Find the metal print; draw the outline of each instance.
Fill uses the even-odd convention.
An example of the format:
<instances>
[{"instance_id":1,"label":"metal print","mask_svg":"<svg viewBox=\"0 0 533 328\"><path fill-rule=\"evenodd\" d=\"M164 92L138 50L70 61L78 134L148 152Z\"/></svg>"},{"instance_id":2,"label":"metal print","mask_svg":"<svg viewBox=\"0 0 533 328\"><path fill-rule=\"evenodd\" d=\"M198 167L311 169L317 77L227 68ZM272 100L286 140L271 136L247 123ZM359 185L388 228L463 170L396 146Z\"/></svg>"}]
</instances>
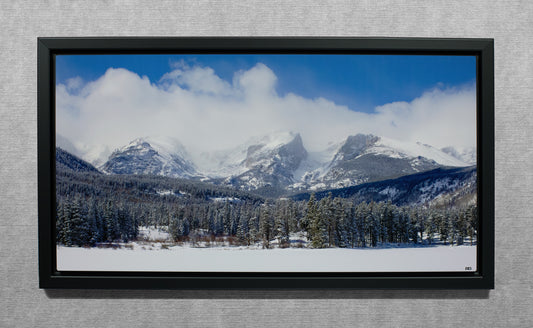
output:
<instances>
[{"instance_id":1,"label":"metal print","mask_svg":"<svg viewBox=\"0 0 533 328\"><path fill-rule=\"evenodd\" d=\"M52 260L59 274L140 273L250 275L340 274L344 276L395 275L473 277L480 273L480 216L479 151L480 61L477 53L301 52L230 52L182 51L155 53L105 51L97 53L57 53L53 58L53 95L55 159Z\"/></svg>"}]
</instances>

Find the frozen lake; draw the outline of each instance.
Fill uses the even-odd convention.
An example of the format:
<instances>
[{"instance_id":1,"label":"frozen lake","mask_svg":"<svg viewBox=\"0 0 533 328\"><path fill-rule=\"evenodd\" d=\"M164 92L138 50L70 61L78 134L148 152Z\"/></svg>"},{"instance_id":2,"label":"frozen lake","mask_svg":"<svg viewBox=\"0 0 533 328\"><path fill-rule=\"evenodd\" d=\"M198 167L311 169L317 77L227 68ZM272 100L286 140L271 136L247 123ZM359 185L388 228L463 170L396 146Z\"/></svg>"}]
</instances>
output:
<instances>
[{"instance_id":1,"label":"frozen lake","mask_svg":"<svg viewBox=\"0 0 533 328\"><path fill-rule=\"evenodd\" d=\"M125 248L116 249L104 248L57 247L57 265L59 271L174 271L227 272L237 271L254 272L402 272L465 271L467 266L476 271L476 246L451 246L415 247L348 249L335 248L323 249L290 248L286 249L251 249L240 247L196 248L176 246L165 249L143 249L136 244L133 249Z\"/></svg>"}]
</instances>

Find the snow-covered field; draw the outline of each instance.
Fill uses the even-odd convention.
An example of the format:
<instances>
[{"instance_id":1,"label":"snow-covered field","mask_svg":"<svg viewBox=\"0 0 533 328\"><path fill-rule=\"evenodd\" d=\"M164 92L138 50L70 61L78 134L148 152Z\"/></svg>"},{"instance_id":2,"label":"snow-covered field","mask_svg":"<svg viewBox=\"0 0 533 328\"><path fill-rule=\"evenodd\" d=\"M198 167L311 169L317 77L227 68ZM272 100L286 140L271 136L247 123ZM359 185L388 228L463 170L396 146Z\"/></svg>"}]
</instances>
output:
<instances>
[{"instance_id":1,"label":"snow-covered field","mask_svg":"<svg viewBox=\"0 0 533 328\"><path fill-rule=\"evenodd\" d=\"M254 272L408 272L455 271L476 270L476 246L436 246L432 247L344 249L337 248L325 249L290 248L284 249L248 249L244 247L195 248L179 246L147 248L135 242L132 247L115 249L111 248L101 248L57 247L57 268L61 271L168 271L229 272L235 271Z\"/></svg>"}]
</instances>

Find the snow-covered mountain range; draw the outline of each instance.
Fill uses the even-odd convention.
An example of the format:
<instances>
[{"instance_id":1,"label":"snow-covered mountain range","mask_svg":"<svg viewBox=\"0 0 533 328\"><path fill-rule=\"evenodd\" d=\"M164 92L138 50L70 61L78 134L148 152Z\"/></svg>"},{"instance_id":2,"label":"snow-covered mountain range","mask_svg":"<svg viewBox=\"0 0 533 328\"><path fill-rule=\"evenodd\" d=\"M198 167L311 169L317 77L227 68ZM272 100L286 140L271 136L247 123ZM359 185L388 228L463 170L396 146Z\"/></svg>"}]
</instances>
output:
<instances>
[{"instance_id":1,"label":"snow-covered mountain range","mask_svg":"<svg viewBox=\"0 0 533 328\"><path fill-rule=\"evenodd\" d=\"M419 143L408 143L372 135L357 134L346 138L343 142L332 146L324 152L317 154L301 166L298 175L300 179L290 187L296 189L328 189L348 187L363 183L377 181L425 171L444 166L464 167L468 164L431 146Z\"/></svg>"},{"instance_id":2,"label":"snow-covered mountain range","mask_svg":"<svg viewBox=\"0 0 533 328\"><path fill-rule=\"evenodd\" d=\"M231 149L199 154L193 158L179 141L166 137L152 137L138 138L112 152L103 164L101 152L99 156L91 156L91 152L80 151L64 138L58 138L58 145L93 164L101 171L108 174L151 174L184 178L192 178L235 187L242 190L260 190L268 188L297 191L335 189L359 185L363 183L395 178L443 167L465 167L475 164L475 149L464 150L448 147L441 150L426 144L403 142L373 135L358 134L347 136L345 140L332 144L322 151L316 152L308 152L299 133L291 132L279 132L251 139L246 142Z\"/></svg>"}]
</instances>

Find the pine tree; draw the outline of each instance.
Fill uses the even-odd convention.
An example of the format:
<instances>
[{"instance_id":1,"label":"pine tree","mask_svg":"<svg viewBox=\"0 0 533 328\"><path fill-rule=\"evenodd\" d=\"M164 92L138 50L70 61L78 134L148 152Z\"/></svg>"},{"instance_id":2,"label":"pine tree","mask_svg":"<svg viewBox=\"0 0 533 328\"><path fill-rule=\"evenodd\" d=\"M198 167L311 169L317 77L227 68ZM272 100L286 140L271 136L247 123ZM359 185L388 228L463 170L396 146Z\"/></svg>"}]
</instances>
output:
<instances>
[{"instance_id":1,"label":"pine tree","mask_svg":"<svg viewBox=\"0 0 533 328\"><path fill-rule=\"evenodd\" d=\"M168 232L173 240L176 241L180 240L182 236L181 233L180 229L181 225L181 222L177 216L170 216L169 221Z\"/></svg>"},{"instance_id":2,"label":"pine tree","mask_svg":"<svg viewBox=\"0 0 533 328\"><path fill-rule=\"evenodd\" d=\"M234 208L231 212L231 224L230 235L235 236L237 233L238 228L240 220L240 210L237 204L233 206L237 208Z\"/></svg>"},{"instance_id":3,"label":"pine tree","mask_svg":"<svg viewBox=\"0 0 533 328\"><path fill-rule=\"evenodd\" d=\"M422 241L422 237L424 229L422 226L422 221L417 209L414 207L410 209L409 214L409 219L411 223L411 228L409 236L413 242L413 243L417 244Z\"/></svg>"},{"instance_id":4,"label":"pine tree","mask_svg":"<svg viewBox=\"0 0 533 328\"><path fill-rule=\"evenodd\" d=\"M68 224L70 228L70 237L68 238L69 244L66 245L68 246L74 245L79 246L88 245L92 237L91 232L86 219L86 213L82 209L80 205L80 201L77 197L70 205L70 216L68 220Z\"/></svg>"},{"instance_id":5,"label":"pine tree","mask_svg":"<svg viewBox=\"0 0 533 328\"><path fill-rule=\"evenodd\" d=\"M304 230L304 229L300 227L301 215L302 210L298 208L298 204L291 200L289 200L288 205L289 228L289 232L296 232Z\"/></svg>"},{"instance_id":6,"label":"pine tree","mask_svg":"<svg viewBox=\"0 0 533 328\"><path fill-rule=\"evenodd\" d=\"M275 237L278 238L278 243L280 247L290 247L289 232L290 234L289 219L290 212L288 206L286 202L277 202L275 210Z\"/></svg>"},{"instance_id":7,"label":"pine tree","mask_svg":"<svg viewBox=\"0 0 533 328\"><path fill-rule=\"evenodd\" d=\"M96 201L93 197L89 202L89 207L87 215L87 220L90 232L89 245L93 246L100 241L100 233L98 225L99 219L98 206Z\"/></svg>"},{"instance_id":8,"label":"pine tree","mask_svg":"<svg viewBox=\"0 0 533 328\"><path fill-rule=\"evenodd\" d=\"M449 225L446 216L439 212L436 212L434 216L434 224L436 227L438 234L439 232L439 237L444 244L445 246L447 242L449 237Z\"/></svg>"},{"instance_id":9,"label":"pine tree","mask_svg":"<svg viewBox=\"0 0 533 328\"><path fill-rule=\"evenodd\" d=\"M263 243L263 248L270 248L270 241L273 237L273 220L269 202L267 202L261 209L259 221L260 221L260 230L261 236Z\"/></svg>"},{"instance_id":10,"label":"pine tree","mask_svg":"<svg viewBox=\"0 0 533 328\"><path fill-rule=\"evenodd\" d=\"M397 242L402 243L409 243L410 239L413 234L413 228L410 220L408 208L403 207L399 209L398 214L398 225L397 232L398 230Z\"/></svg>"},{"instance_id":11,"label":"pine tree","mask_svg":"<svg viewBox=\"0 0 533 328\"><path fill-rule=\"evenodd\" d=\"M231 220L231 208L229 204L230 203L226 201L224 205L224 207L222 215L223 229L223 233L230 235L232 234L231 227L232 227Z\"/></svg>"},{"instance_id":12,"label":"pine tree","mask_svg":"<svg viewBox=\"0 0 533 328\"><path fill-rule=\"evenodd\" d=\"M366 213L365 224L368 230L369 242L372 247L376 247L378 243L380 234L380 214L379 207L373 202L371 202L368 207L368 209Z\"/></svg>"},{"instance_id":13,"label":"pine tree","mask_svg":"<svg viewBox=\"0 0 533 328\"><path fill-rule=\"evenodd\" d=\"M207 219L208 231L212 234L216 234L215 214L213 208L211 207L209 207L207 211Z\"/></svg>"},{"instance_id":14,"label":"pine tree","mask_svg":"<svg viewBox=\"0 0 533 328\"><path fill-rule=\"evenodd\" d=\"M215 229L215 234L216 236L220 236L224 234L224 213L221 211L220 211L216 214Z\"/></svg>"},{"instance_id":15,"label":"pine tree","mask_svg":"<svg viewBox=\"0 0 533 328\"><path fill-rule=\"evenodd\" d=\"M347 223L348 229L347 228L348 238L348 242L350 247L353 248L361 245L358 245L358 238L360 225L358 223L357 216L356 207L354 203L350 202L348 206L349 206Z\"/></svg>"},{"instance_id":16,"label":"pine tree","mask_svg":"<svg viewBox=\"0 0 533 328\"><path fill-rule=\"evenodd\" d=\"M381 203L376 204L377 217L379 218L378 228L379 234L379 241L382 243L391 242L391 236L393 232L392 229L392 212L390 208L390 202L386 203L379 202Z\"/></svg>"},{"instance_id":17,"label":"pine tree","mask_svg":"<svg viewBox=\"0 0 533 328\"><path fill-rule=\"evenodd\" d=\"M472 219L470 217L471 213L468 209L464 209L458 213L457 224L457 234L458 232L457 241L457 245L462 245L464 242L464 240L468 234L469 223Z\"/></svg>"},{"instance_id":18,"label":"pine tree","mask_svg":"<svg viewBox=\"0 0 533 328\"><path fill-rule=\"evenodd\" d=\"M316 248L323 248L327 247L328 229L326 220L324 214L324 208L321 206L324 206L325 202L321 202L317 205L313 195L309 202L308 207L308 211L307 215L308 217L310 228L310 235L311 247Z\"/></svg>"},{"instance_id":19,"label":"pine tree","mask_svg":"<svg viewBox=\"0 0 533 328\"><path fill-rule=\"evenodd\" d=\"M248 222L249 229L247 235L247 244L248 246L252 245L259 239L258 236L259 229L258 228L257 220L257 216L251 216Z\"/></svg>"},{"instance_id":20,"label":"pine tree","mask_svg":"<svg viewBox=\"0 0 533 328\"><path fill-rule=\"evenodd\" d=\"M66 244L66 240L65 236L66 228L67 221L66 206L65 202L62 200L58 200L58 202L56 214L56 243L61 244Z\"/></svg>"},{"instance_id":21,"label":"pine tree","mask_svg":"<svg viewBox=\"0 0 533 328\"><path fill-rule=\"evenodd\" d=\"M457 211L449 211L447 214L448 218L448 222L449 240L450 245L453 245L456 241L458 237L458 234L457 230L458 226L457 224L458 220L458 216L456 212Z\"/></svg>"},{"instance_id":22,"label":"pine tree","mask_svg":"<svg viewBox=\"0 0 533 328\"><path fill-rule=\"evenodd\" d=\"M314 218L317 214L317 207L315 195L316 194L312 193L306 207L305 211L305 215L303 219L302 219L300 223L302 230L306 232L307 236L307 237L310 241L312 238L312 234L311 223L314 219Z\"/></svg>"},{"instance_id":23,"label":"pine tree","mask_svg":"<svg viewBox=\"0 0 533 328\"><path fill-rule=\"evenodd\" d=\"M241 219L239 219L239 224L238 222L236 237L238 238L239 242L241 245L249 243L247 241L247 235L249 231L248 224L248 220L246 219L246 215L241 215ZM241 211L243 211L243 207L241 207Z\"/></svg>"},{"instance_id":24,"label":"pine tree","mask_svg":"<svg viewBox=\"0 0 533 328\"><path fill-rule=\"evenodd\" d=\"M188 218L184 218L181 223L181 235L185 237L188 237L190 233L190 223Z\"/></svg>"},{"instance_id":25,"label":"pine tree","mask_svg":"<svg viewBox=\"0 0 533 328\"><path fill-rule=\"evenodd\" d=\"M431 210L433 211L430 211L425 224L426 230L426 239L430 245L433 243L434 235L437 231L436 223L437 221L437 214L435 210Z\"/></svg>"},{"instance_id":26,"label":"pine tree","mask_svg":"<svg viewBox=\"0 0 533 328\"><path fill-rule=\"evenodd\" d=\"M335 225L335 246L340 247L348 247L350 244L349 237L351 233L351 228L349 225L348 219L344 203L340 197L336 197L334 200L334 213L333 213Z\"/></svg>"},{"instance_id":27,"label":"pine tree","mask_svg":"<svg viewBox=\"0 0 533 328\"><path fill-rule=\"evenodd\" d=\"M322 222L321 222L325 240L324 242L326 247L336 247L336 236L337 224L334 209L332 197L332 193L330 191L327 197L322 199L319 203L319 213L321 217Z\"/></svg>"},{"instance_id":28,"label":"pine tree","mask_svg":"<svg viewBox=\"0 0 533 328\"><path fill-rule=\"evenodd\" d=\"M367 203L362 202L355 207L355 211L356 219L355 218L357 229L357 247L367 247L367 239L369 239L370 231L371 228L369 227L370 221L370 211Z\"/></svg>"},{"instance_id":29,"label":"pine tree","mask_svg":"<svg viewBox=\"0 0 533 328\"><path fill-rule=\"evenodd\" d=\"M118 223L118 216L117 210L112 201L107 201L104 211L105 239L106 241L111 242L116 240L120 238Z\"/></svg>"},{"instance_id":30,"label":"pine tree","mask_svg":"<svg viewBox=\"0 0 533 328\"><path fill-rule=\"evenodd\" d=\"M402 243L402 230L404 227L400 225L401 218L400 215L400 211L398 207L389 201L388 204L388 214L390 218L390 228L388 232L388 236L389 242L394 243Z\"/></svg>"},{"instance_id":31,"label":"pine tree","mask_svg":"<svg viewBox=\"0 0 533 328\"><path fill-rule=\"evenodd\" d=\"M470 245L474 245L474 239L476 238L478 229L478 209L476 205L475 205L468 207L466 211L467 227L467 235L469 236L470 240Z\"/></svg>"}]
</instances>

